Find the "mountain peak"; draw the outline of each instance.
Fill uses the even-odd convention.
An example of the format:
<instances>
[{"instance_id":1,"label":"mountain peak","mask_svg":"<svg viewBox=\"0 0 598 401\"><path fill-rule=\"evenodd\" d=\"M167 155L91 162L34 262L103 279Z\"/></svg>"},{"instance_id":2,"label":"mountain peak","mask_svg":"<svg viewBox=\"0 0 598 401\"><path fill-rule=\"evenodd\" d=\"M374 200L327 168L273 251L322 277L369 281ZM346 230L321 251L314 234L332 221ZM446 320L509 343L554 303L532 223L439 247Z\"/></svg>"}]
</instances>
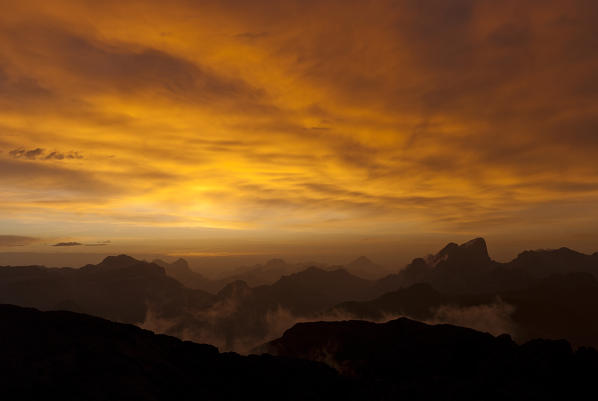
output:
<instances>
[{"instance_id":1,"label":"mountain peak","mask_svg":"<svg viewBox=\"0 0 598 401\"><path fill-rule=\"evenodd\" d=\"M450 242L435 255L438 257L442 257L446 255L448 255L453 252L460 247L459 246L459 245L453 242Z\"/></svg>"},{"instance_id":2,"label":"mountain peak","mask_svg":"<svg viewBox=\"0 0 598 401\"><path fill-rule=\"evenodd\" d=\"M487 246L486 242L484 238L479 237L474 239L473 239L464 243L460 245L460 248L467 249L471 251L475 252L482 256L489 257L488 255Z\"/></svg>"},{"instance_id":3,"label":"mountain peak","mask_svg":"<svg viewBox=\"0 0 598 401\"><path fill-rule=\"evenodd\" d=\"M359 265L359 266L366 265L374 265L374 263L372 260L365 256L360 256L348 264L348 266Z\"/></svg>"},{"instance_id":4,"label":"mountain peak","mask_svg":"<svg viewBox=\"0 0 598 401\"><path fill-rule=\"evenodd\" d=\"M187 261L185 260L186 259L180 258L178 259L172 263L171 262L171 266L176 267L182 268L189 269L189 265Z\"/></svg>"},{"instance_id":5,"label":"mountain peak","mask_svg":"<svg viewBox=\"0 0 598 401\"><path fill-rule=\"evenodd\" d=\"M150 263L156 264L162 267L164 267L169 264L163 260L158 258L159 259L155 259Z\"/></svg>"},{"instance_id":6,"label":"mountain peak","mask_svg":"<svg viewBox=\"0 0 598 401\"><path fill-rule=\"evenodd\" d=\"M469 265L473 264L480 265L487 265L491 260L488 254L486 242L483 238L476 238L459 245L452 242L447 245L433 257L432 264L434 266L447 263L451 265Z\"/></svg>"},{"instance_id":7,"label":"mountain peak","mask_svg":"<svg viewBox=\"0 0 598 401\"><path fill-rule=\"evenodd\" d=\"M221 298L234 298L247 296L251 293L251 289L245 281L241 280L236 280L223 287L216 295Z\"/></svg>"},{"instance_id":8,"label":"mountain peak","mask_svg":"<svg viewBox=\"0 0 598 401\"><path fill-rule=\"evenodd\" d=\"M273 268L282 267L286 266L286 262L282 259L278 258L274 258L267 261L265 265L267 267Z\"/></svg>"},{"instance_id":9,"label":"mountain peak","mask_svg":"<svg viewBox=\"0 0 598 401\"><path fill-rule=\"evenodd\" d=\"M104 259L98 266L112 268L123 268L132 266L136 264L140 263L140 261L130 256L123 254L116 256L109 256Z\"/></svg>"}]
</instances>

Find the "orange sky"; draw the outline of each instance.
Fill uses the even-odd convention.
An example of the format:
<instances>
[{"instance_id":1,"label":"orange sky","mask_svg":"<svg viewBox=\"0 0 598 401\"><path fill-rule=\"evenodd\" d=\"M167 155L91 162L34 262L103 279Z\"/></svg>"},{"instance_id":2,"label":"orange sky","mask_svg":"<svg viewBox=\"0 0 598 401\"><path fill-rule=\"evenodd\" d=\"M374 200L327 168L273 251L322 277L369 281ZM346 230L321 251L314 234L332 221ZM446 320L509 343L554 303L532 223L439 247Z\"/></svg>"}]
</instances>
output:
<instances>
[{"instance_id":1,"label":"orange sky","mask_svg":"<svg viewBox=\"0 0 598 401\"><path fill-rule=\"evenodd\" d=\"M257 253L269 243L322 244L320 238L353 241L369 238L407 243L413 238L433 238L437 243L482 235L495 240L498 251L509 244L567 245L585 250L598 250L598 3L594 1L382 1L121 1L0 1L0 175L0 250L46 249L49 243L64 241L91 243L110 240L114 245L167 252L237 252L238 241L248 238L260 242Z\"/></svg>"}]
</instances>

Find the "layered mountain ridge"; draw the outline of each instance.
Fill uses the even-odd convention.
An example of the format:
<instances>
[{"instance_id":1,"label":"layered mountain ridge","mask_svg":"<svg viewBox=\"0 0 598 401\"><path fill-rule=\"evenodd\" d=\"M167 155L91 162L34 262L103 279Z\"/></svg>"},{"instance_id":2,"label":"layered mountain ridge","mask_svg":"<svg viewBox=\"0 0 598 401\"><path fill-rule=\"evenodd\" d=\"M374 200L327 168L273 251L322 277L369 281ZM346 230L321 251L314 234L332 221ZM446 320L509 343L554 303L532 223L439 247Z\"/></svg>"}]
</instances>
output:
<instances>
[{"instance_id":1,"label":"layered mountain ridge","mask_svg":"<svg viewBox=\"0 0 598 401\"><path fill-rule=\"evenodd\" d=\"M568 249L525 251L509 263L497 263L489 257L486 242L480 237L462 244L450 243L433 256L417 258L399 272L377 280L369 280L355 276L343 268L313 267L281 276L271 284L252 286L242 279L224 283L211 293L187 287L172 277L184 275L205 280L182 259L169 263L159 260L149 263L124 255L108 257L98 264L80 268L0 267L0 302L51 310L61 309L87 313L117 321L137 324L160 332L217 344L225 349L246 350L260 342L273 338L299 320L358 318L382 320L403 315L427 321L448 321L498 333L501 329L524 341L537 335L552 338L566 338L578 345L598 345L598 331L594 326L594 306L598 304L598 291L593 292L598 263L598 254L586 255ZM497 304L500 324L485 329L486 311L496 309ZM357 265L371 265L368 258L357 258ZM268 264L275 269L287 264L280 260ZM551 315L541 311L547 306L557 313ZM585 272L590 276L579 279L578 272ZM467 317L473 313L475 320Z\"/></svg>"}]
</instances>

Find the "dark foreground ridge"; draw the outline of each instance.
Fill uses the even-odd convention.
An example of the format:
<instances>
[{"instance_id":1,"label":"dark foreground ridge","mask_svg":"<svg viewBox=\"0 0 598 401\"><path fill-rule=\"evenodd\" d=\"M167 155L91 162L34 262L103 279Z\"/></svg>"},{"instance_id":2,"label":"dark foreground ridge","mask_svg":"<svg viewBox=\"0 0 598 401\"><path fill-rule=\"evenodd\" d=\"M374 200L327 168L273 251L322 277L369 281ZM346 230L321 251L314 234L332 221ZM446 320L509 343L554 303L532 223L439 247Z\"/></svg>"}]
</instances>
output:
<instances>
[{"instance_id":1,"label":"dark foreground ridge","mask_svg":"<svg viewBox=\"0 0 598 401\"><path fill-rule=\"evenodd\" d=\"M439 399L458 400L508 400L595 399L598 367L598 352L585 347L574 352L566 341L535 340L520 346L512 342L508 336L496 337L469 329L446 325L431 326L404 318L381 324L358 321L305 323L296 325L281 338L265 345L263 349L280 355L241 356L234 353L219 353L215 347L180 340L170 336L160 335L132 326L72 312L45 312L8 305L0 305L0 359L0 384L4 399L116 400L382 400L394 399L417 400Z\"/></svg>"},{"instance_id":2,"label":"dark foreground ridge","mask_svg":"<svg viewBox=\"0 0 598 401\"><path fill-rule=\"evenodd\" d=\"M566 340L533 340L521 345L516 344L508 335L494 336L471 329L449 325L429 325L405 318L400 318L383 324L361 321L323 322L301 323L286 331L283 337L266 344L258 350L280 356L294 357L326 362L347 376L360 381L364 387L372 388L385 399L397 399L504 400L595 399L598 394L594 384L598 379L598 352L592 348L581 348L574 351Z\"/></svg>"},{"instance_id":3,"label":"dark foreground ridge","mask_svg":"<svg viewBox=\"0 0 598 401\"><path fill-rule=\"evenodd\" d=\"M168 336L155 334L132 325L116 323L87 315L61 311L45 312L8 305L0 305L0 386L4 400L40 400L45 399L76 400L312 400L363 399L349 380L341 377L331 368L323 364L310 361L269 356L243 356L233 353L219 353L216 347L184 341Z\"/></svg>"}]
</instances>

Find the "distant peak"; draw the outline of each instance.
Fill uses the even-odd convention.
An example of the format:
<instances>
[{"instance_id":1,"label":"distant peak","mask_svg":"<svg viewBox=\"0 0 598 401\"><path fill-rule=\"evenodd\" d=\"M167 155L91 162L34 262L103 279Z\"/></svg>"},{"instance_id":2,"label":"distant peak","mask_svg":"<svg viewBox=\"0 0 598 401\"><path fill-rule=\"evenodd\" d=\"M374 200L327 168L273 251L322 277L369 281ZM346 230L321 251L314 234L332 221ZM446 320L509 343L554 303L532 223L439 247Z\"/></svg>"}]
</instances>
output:
<instances>
[{"instance_id":1,"label":"distant peak","mask_svg":"<svg viewBox=\"0 0 598 401\"><path fill-rule=\"evenodd\" d=\"M109 256L104 259L101 263L96 266L103 269L116 269L127 268L141 263L142 262L130 256L123 254L115 256Z\"/></svg>"},{"instance_id":2,"label":"distant peak","mask_svg":"<svg viewBox=\"0 0 598 401\"><path fill-rule=\"evenodd\" d=\"M241 280L236 280L231 282L225 286L219 291L217 295L222 298L229 298L242 296L246 296L251 292L251 288L245 281Z\"/></svg>"},{"instance_id":3,"label":"distant peak","mask_svg":"<svg viewBox=\"0 0 598 401\"><path fill-rule=\"evenodd\" d=\"M171 264L172 266L189 268L189 264L188 263L185 259L181 258L179 258Z\"/></svg>"},{"instance_id":4,"label":"distant peak","mask_svg":"<svg viewBox=\"0 0 598 401\"><path fill-rule=\"evenodd\" d=\"M362 255L363 256L360 256L348 264L351 265L370 265L374 264L372 260L367 257Z\"/></svg>"},{"instance_id":5,"label":"distant peak","mask_svg":"<svg viewBox=\"0 0 598 401\"><path fill-rule=\"evenodd\" d=\"M101 263L102 264L110 265L119 264L125 264L138 263L140 262L136 259L130 256L123 254L115 256L109 256L104 259Z\"/></svg>"},{"instance_id":6,"label":"distant peak","mask_svg":"<svg viewBox=\"0 0 598 401\"><path fill-rule=\"evenodd\" d=\"M435 266L442 262L446 262L450 263L454 262L459 263L485 263L490 262L490 258L488 254L486 242L483 238L479 237L458 245L452 242L448 244L437 254L433 258L432 264Z\"/></svg>"},{"instance_id":7,"label":"distant peak","mask_svg":"<svg viewBox=\"0 0 598 401\"><path fill-rule=\"evenodd\" d=\"M484 238L479 237L474 239L473 239L462 244L460 246L464 248L481 248L486 249L487 246Z\"/></svg>"},{"instance_id":8,"label":"distant peak","mask_svg":"<svg viewBox=\"0 0 598 401\"><path fill-rule=\"evenodd\" d=\"M286 263L283 259L277 258L273 258L275 259L271 259L266 262L266 266L271 267L282 266L286 265Z\"/></svg>"},{"instance_id":9,"label":"distant peak","mask_svg":"<svg viewBox=\"0 0 598 401\"><path fill-rule=\"evenodd\" d=\"M303 272L306 273L325 273L326 271L316 266L311 266L300 272L296 273L299 274Z\"/></svg>"}]
</instances>

